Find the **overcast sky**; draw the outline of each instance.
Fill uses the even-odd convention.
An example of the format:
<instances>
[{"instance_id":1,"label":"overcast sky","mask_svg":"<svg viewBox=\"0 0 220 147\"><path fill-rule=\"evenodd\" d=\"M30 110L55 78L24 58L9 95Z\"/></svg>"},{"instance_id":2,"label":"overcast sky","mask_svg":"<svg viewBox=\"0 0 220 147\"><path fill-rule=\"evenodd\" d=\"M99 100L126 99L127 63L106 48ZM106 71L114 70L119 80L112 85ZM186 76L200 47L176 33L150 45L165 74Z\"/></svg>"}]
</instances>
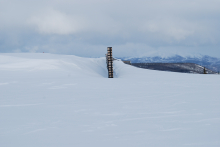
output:
<instances>
[{"instance_id":1,"label":"overcast sky","mask_svg":"<svg viewBox=\"0 0 220 147\"><path fill-rule=\"evenodd\" d=\"M119 0L33 0L0 0L0 53L17 52L38 52L68 54L72 54L80 56L93 57L105 56L107 46L113 46L113 55L118 57L131 56L146 56L156 53L167 53L192 54L197 53L220 57L220 0Z\"/></svg>"}]
</instances>

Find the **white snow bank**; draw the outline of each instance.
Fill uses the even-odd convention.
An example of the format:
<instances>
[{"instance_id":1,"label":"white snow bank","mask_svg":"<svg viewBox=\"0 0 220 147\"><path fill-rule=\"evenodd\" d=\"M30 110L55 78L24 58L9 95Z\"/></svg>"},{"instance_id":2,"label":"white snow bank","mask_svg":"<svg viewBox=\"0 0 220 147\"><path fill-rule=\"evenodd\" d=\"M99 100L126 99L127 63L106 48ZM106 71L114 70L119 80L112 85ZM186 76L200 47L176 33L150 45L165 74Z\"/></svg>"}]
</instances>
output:
<instances>
[{"instance_id":1,"label":"white snow bank","mask_svg":"<svg viewBox=\"0 0 220 147\"><path fill-rule=\"evenodd\" d=\"M79 57L72 55L56 55L43 53L41 54L32 54L28 53L24 54L18 54L14 53L16 54L1 54L0 57L0 69L2 70L17 71L31 71L35 72L45 70L60 70L72 72L77 76L81 76L85 74L90 75L97 76L106 77L107 71L106 67L105 58L100 58L96 59L90 58L85 58Z\"/></svg>"},{"instance_id":2,"label":"white snow bank","mask_svg":"<svg viewBox=\"0 0 220 147\"><path fill-rule=\"evenodd\" d=\"M219 137L220 133L220 76L216 75L205 75L164 72L142 69L130 66L118 61L114 61L114 74L116 78L110 79L106 78L107 74L105 58L84 58L73 56L45 54L0 54L0 147L105 147L184 147L188 146L199 147L220 147Z\"/></svg>"}]
</instances>

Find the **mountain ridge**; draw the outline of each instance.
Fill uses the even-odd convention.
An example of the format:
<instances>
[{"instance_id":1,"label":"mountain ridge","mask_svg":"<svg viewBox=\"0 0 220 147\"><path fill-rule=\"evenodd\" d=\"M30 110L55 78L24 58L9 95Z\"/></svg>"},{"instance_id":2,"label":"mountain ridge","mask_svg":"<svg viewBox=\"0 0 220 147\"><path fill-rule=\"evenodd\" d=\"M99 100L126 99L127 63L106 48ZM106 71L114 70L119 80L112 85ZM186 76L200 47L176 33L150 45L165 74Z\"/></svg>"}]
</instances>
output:
<instances>
[{"instance_id":1,"label":"mountain ridge","mask_svg":"<svg viewBox=\"0 0 220 147\"><path fill-rule=\"evenodd\" d=\"M130 63L194 63L205 67L217 72L220 71L220 58L208 56L209 55L201 55L201 54L197 56L185 56L177 55L176 53L176 55L164 57L160 56L156 56L134 57L116 57L119 59L124 60L128 60L132 62Z\"/></svg>"}]
</instances>

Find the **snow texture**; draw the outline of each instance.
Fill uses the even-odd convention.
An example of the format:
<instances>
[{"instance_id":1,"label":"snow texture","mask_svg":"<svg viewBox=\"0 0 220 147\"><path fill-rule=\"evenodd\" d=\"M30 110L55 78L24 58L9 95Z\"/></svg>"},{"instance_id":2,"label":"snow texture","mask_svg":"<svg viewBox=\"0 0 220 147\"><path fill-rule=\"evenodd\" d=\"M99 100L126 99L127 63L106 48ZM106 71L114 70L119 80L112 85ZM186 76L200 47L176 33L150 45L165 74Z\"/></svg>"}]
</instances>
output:
<instances>
[{"instance_id":1,"label":"snow texture","mask_svg":"<svg viewBox=\"0 0 220 147\"><path fill-rule=\"evenodd\" d=\"M70 55L36 54L0 54L0 147L220 147L220 75L207 75L176 73L150 70L133 67L122 63L120 60L114 61L114 72L115 78L108 80L105 58L83 58Z\"/></svg>"}]
</instances>

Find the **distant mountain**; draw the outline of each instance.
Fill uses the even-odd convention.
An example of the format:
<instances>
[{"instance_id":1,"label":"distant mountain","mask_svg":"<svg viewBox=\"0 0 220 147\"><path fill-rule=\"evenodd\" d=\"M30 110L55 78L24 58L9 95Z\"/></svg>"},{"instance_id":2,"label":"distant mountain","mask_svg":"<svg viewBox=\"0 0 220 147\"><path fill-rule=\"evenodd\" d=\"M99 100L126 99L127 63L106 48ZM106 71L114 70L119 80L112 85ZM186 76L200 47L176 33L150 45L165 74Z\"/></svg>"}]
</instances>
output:
<instances>
[{"instance_id":1,"label":"distant mountain","mask_svg":"<svg viewBox=\"0 0 220 147\"><path fill-rule=\"evenodd\" d=\"M165 57L160 56L142 57L141 58L135 57L118 57L118 59L124 60L128 60L132 62L130 63L194 63L205 67L213 71L217 71L216 72L220 71L220 58L213 57L205 55L191 56L186 56L174 55L169 57Z\"/></svg>"},{"instance_id":2,"label":"distant mountain","mask_svg":"<svg viewBox=\"0 0 220 147\"><path fill-rule=\"evenodd\" d=\"M177 72L186 73L203 74L217 74L216 72L205 68L204 67L194 63L132 63L129 65L135 66L141 68L149 69L154 70L166 71Z\"/></svg>"}]
</instances>

